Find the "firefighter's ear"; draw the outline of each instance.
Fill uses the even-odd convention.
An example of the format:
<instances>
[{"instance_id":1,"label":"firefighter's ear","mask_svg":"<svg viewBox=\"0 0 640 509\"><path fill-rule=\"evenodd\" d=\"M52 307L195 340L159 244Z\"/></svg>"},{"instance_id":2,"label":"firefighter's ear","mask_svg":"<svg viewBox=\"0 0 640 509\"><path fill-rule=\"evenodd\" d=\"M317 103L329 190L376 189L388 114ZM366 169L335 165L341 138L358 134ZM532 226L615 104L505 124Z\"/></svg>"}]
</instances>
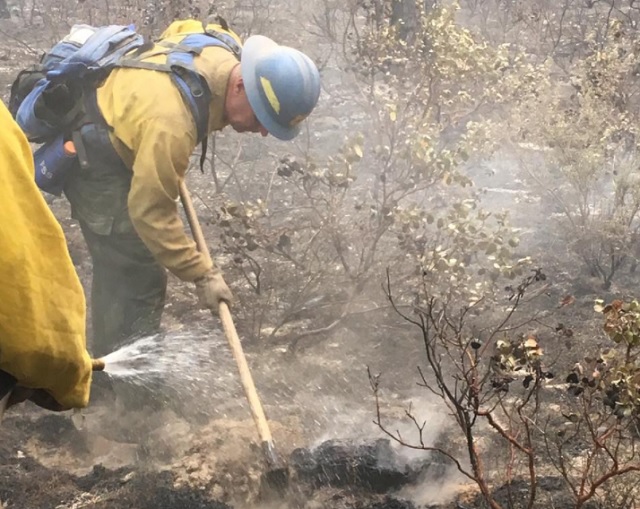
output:
<instances>
[{"instance_id":1,"label":"firefighter's ear","mask_svg":"<svg viewBox=\"0 0 640 509\"><path fill-rule=\"evenodd\" d=\"M238 95L239 94L244 93L245 87L241 72L240 65L236 65L233 69L229 78L229 85L234 95Z\"/></svg>"}]
</instances>

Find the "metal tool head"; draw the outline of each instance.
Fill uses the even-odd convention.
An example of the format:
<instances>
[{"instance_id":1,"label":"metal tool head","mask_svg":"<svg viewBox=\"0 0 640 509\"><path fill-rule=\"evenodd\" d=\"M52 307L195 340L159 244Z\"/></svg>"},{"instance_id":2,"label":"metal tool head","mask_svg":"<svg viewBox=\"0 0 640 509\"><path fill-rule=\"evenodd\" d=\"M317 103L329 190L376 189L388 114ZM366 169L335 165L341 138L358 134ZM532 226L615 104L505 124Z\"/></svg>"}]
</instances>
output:
<instances>
[{"instance_id":1,"label":"metal tool head","mask_svg":"<svg viewBox=\"0 0 640 509\"><path fill-rule=\"evenodd\" d=\"M276 452L273 442L267 441L261 443L266 464L266 469L262 474L260 488L260 498L266 500L276 498L282 498L285 494L289 486L289 469Z\"/></svg>"}]
</instances>

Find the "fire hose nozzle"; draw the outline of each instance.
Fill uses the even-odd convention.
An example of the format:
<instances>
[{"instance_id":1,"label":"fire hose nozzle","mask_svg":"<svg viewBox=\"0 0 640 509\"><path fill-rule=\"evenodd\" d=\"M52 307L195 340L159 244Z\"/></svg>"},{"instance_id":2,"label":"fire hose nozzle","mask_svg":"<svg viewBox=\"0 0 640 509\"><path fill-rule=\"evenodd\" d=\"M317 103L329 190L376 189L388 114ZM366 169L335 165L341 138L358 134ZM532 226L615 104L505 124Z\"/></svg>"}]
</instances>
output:
<instances>
[{"instance_id":1,"label":"fire hose nozzle","mask_svg":"<svg viewBox=\"0 0 640 509\"><path fill-rule=\"evenodd\" d=\"M91 360L92 364L92 371L104 371L105 369L105 364L104 360L100 359L93 359Z\"/></svg>"}]
</instances>

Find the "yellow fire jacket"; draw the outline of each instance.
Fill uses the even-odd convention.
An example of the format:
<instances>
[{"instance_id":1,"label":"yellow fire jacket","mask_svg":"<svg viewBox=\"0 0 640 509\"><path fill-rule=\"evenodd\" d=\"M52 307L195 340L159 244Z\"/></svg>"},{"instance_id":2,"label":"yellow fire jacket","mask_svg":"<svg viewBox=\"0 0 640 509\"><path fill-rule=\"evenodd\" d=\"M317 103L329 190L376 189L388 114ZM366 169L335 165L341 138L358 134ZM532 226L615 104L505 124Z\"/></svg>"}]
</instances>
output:
<instances>
[{"instance_id":1,"label":"yellow fire jacket","mask_svg":"<svg viewBox=\"0 0 640 509\"><path fill-rule=\"evenodd\" d=\"M112 141L116 150L133 173L131 187L128 197L129 214L133 225L140 237L158 261L182 280L192 281L204 275L211 267L197 250L194 242L186 232L178 210L179 184L187 170L190 156L196 145L197 131L191 112L167 73L125 68L113 70L97 92L98 107L112 130ZM194 60L194 65L207 81L213 95L209 115L209 132L221 129L227 125L223 116L223 109L229 75L238 62L234 55L222 47L205 48ZM203 33L202 23L192 20L174 22L160 38L176 44L190 33ZM145 61L164 64L166 56L156 54ZM223 31L219 25L210 25L214 30ZM229 32L239 42L237 35Z\"/></svg>"},{"instance_id":2,"label":"yellow fire jacket","mask_svg":"<svg viewBox=\"0 0 640 509\"><path fill-rule=\"evenodd\" d=\"M20 385L28 388L45 390L64 408L84 407L88 404L91 379L91 361L86 349L85 326L85 300L81 284L73 266L62 230L35 184L32 154L28 142L4 105L0 101L0 368L15 377Z\"/></svg>"}]
</instances>

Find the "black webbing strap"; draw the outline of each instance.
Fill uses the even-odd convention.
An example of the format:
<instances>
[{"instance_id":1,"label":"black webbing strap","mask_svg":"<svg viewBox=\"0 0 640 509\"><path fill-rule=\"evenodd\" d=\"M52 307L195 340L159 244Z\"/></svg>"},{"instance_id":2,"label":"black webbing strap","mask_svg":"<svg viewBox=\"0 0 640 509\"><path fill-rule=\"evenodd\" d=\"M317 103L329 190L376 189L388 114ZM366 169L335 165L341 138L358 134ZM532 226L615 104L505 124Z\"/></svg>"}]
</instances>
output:
<instances>
[{"instance_id":1,"label":"black webbing strap","mask_svg":"<svg viewBox=\"0 0 640 509\"><path fill-rule=\"evenodd\" d=\"M17 379L5 371L0 369L0 400L4 398L17 384Z\"/></svg>"}]
</instances>

